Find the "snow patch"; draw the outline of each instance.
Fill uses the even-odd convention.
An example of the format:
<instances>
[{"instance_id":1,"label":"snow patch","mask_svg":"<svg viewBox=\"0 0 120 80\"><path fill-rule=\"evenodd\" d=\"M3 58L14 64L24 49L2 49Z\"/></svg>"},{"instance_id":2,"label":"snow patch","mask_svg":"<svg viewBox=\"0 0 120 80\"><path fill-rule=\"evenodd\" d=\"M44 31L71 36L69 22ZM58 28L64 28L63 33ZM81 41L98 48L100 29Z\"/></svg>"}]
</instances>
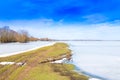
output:
<instances>
[{"instance_id":1,"label":"snow patch","mask_svg":"<svg viewBox=\"0 0 120 80\"><path fill-rule=\"evenodd\" d=\"M102 79L95 78L91 78L88 80L100 80Z\"/></svg>"},{"instance_id":2,"label":"snow patch","mask_svg":"<svg viewBox=\"0 0 120 80\"><path fill-rule=\"evenodd\" d=\"M66 58L62 58L64 59L54 61L50 63L63 63L68 59Z\"/></svg>"},{"instance_id":3,"label":"snow patch","mask_svg":"<svg viewBox=\"0 0 120 80\"><path fill-rule=\"evenodd\" d=\"M11 65L15 64L15 62L0 62L0 65Z\"/></svg>"}]
</instances>

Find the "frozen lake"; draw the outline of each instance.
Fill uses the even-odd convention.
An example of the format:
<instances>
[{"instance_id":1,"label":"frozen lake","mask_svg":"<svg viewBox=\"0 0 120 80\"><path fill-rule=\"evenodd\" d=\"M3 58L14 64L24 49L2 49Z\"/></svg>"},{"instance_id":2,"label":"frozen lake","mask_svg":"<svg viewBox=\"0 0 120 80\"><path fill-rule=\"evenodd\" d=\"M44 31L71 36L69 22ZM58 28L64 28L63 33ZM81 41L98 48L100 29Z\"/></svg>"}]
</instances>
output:
<instances>
[{"instance_id":1,"label":"frozen lake","mask_svg":"<svg viewBox=\"0 0 120 80\"><path fill-rule=\"evenodd\" d=\"M22 43L4 43L0 44L0 56L9 55L15 54L18 53L23 52L27 50L35 49L41 47L45 45L51 44L54 42L43 41L45 42L41 41L36 41L36 42Z\"/></svg>"},{"instance_id":2,"label":"frozen lake","mask_svg":"<svg viewBox=\"0 0 120 80\"><path fill-rule=\"evenodd\" d=\"M78 67L83 70L90 73L90 74L94 74L100 77L107 78L105 79L112 80L120 80L120 42L116 41L75 41L77 42L73 41L71 42L67 42L72 46L70 46L73 51L73 63Z\"/></svg>"}]
</instances>

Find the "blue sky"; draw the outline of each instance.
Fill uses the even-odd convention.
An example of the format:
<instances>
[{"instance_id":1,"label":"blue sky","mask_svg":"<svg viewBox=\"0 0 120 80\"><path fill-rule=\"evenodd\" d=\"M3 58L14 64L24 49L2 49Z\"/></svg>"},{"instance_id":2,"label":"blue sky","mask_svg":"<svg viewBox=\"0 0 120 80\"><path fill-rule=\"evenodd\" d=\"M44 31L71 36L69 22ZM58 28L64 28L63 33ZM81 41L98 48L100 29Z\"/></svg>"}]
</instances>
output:
<instances>
[{"instance_id":1,"label":"blue sky","mask_svg":"<svg viewBox=\"0 0 120 80\"><path fill-rule=\"evenodd\" d=\"M119 37L120 31L119 27L120 19L120 0L1 0L0 3L0 26L8 25L12 27L12 28L16 30L21 29L27 29L29 32L38 37L44 37L42 36L53 38L58 38L57 36L59 35L59 38L71 38L72 37L67 34L71 32L71 35L75 35L77 36L73 38L86 39L93 39L91 38L98 39L120 39ZM97 30L100 29L103 28L103 30Z\"/></svg>"},{"instance_id":2,"label":"blue sky","mask_svg":"<svg viewBox=\"0 0 120 80\"><path fill-rule=\"evenodd\" d=\"M120 18L120 0L1 0L0 3L0 20L25 20L38 19L42 18L49 19L53 19L55 21L63 20L66 23L73 22L77 23L78 22L98 23L109 21L119 20Z\"/></svg>"}]
</instances>

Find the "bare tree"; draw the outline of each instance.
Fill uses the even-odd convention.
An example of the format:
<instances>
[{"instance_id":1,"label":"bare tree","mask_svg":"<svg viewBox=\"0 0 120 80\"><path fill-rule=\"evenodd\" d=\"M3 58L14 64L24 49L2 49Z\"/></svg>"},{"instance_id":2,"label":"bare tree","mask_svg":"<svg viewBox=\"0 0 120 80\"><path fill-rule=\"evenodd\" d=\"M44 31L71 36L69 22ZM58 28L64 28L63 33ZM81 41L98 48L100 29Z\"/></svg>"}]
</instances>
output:
<instances>
[{"instance_id":1,"label":"bare tree","mask_svg":"<svg viewBox=\"0 0 120 80\"><path fill-rule=\"evenodd\" d=\"M9 26L4 26L6 27L0 28L0 41L1 43L14 42L19 42L24 43L30 41L35 41L39 39L34 37L29 36L28 32L24 30L21 30L17 32L13 30L10 29Z\"/></svg>"},{"instance_id":2,"label":"bare tree","mask_svg":"<svg viewBox=\"0 0 120 80\"><path fill-rule=\"evenodd\" d=\"M30 41L29 40L29 36L28 32L24 30L20 30L17 35L17 37L16 37L18 42L22 42L22 43Z\"/></svg>"}]
</instances>

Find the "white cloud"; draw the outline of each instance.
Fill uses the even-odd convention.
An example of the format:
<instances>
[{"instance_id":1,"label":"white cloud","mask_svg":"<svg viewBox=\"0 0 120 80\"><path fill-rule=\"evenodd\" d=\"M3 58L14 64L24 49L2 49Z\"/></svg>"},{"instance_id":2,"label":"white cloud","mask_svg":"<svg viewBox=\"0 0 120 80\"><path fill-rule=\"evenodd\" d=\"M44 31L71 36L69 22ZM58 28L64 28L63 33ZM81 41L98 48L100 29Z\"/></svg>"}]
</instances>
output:
<instances>
[{"instance_id":1,"label":"white cloud","mask_svg":"<svg viewBox=\"0 0 120 80\"><path fill-rule=\"evenodd\" d=\"M12 27L11 28L16 30L23 29L28 30L30 34L34 35L32 36L41 37L47 37L57 39L113 39L111 40L119 39L120 41L119 33L120 35L120 27L118 23L117 26L114 22L114 24L106 23L99 24L87 25L65 25L61 22L63 21L58 21L58 23L56 23L51 19L43 19L41 20L22 21L18 21L4 22L0 22L0 26L8 25Z\"/></svg>"},{"instance_id":2,"label":"white cloud","mask_svg":"<svg viewBox=\"0 0 120 80\"><path fill-rule=\"evenodd\" d=\"M100 23L106 21L108 18L105 16L101 14L90 14L92 15L87 15L82 17L87 21L84 22L91 23Z\"/></svg>"}]
</instances>

